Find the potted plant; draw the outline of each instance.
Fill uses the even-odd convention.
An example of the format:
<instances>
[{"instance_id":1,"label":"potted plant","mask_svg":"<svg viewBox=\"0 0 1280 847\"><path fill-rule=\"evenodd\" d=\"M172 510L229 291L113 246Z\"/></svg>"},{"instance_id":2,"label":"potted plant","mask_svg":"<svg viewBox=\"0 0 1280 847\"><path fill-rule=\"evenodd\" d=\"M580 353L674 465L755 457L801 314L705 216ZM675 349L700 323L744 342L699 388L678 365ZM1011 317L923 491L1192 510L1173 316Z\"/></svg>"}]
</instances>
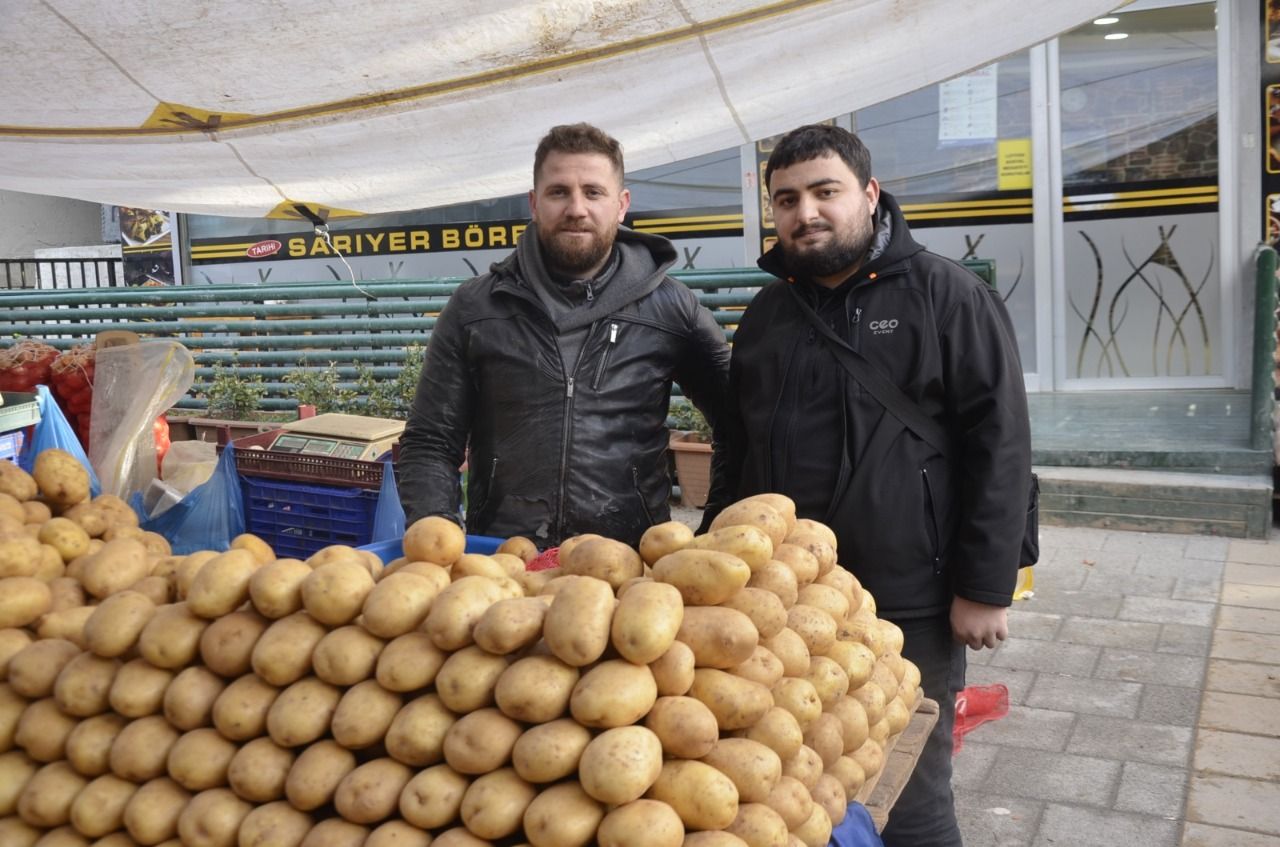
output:
<instances>
[{"instance_id":1,"label":"potted plant","mask_svg":"<svg viewBox=\"0 0 1280 847\"><path fill-rule=\"evenodd\" d=\"M681 493L681 505L698 509L705 507L709 491L712 450L710 427L700 412L688 400L672 404L669 415L671 429L669 445L674 457L677 479Z\"/></svg>"}]
</instances>

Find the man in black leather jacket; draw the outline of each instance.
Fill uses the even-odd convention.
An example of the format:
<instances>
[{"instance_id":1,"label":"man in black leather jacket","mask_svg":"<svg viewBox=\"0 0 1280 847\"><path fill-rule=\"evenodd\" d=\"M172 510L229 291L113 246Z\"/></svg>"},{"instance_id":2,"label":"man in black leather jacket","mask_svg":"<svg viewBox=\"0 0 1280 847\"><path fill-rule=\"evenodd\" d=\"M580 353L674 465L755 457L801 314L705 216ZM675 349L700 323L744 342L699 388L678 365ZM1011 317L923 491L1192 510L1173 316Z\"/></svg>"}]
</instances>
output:
<instances>
[{"instance_id":1,"label":"man in black leather jacket","mask_svg":"<svg viewBox=\"0 0 1280 847\"><path fill-rule=\"evenodd\" d=\"M552 128L536 151L530 203L532 222L509 257L458 288L436 323L399 453L399 491L408 522L433 514L457 519L460 502L459 467L466 456L469 470L465 527L469 533L502 537L524 535L545 549L574 534L593 532L635 545L646 528L669 519L666 418L673 380L715 427L726 401L729 352L722 330L689 289L665 274L677 256L667 239L620 227L630 203L619 142L594 127L581 124Z\"/></svg>"}]
</instances>

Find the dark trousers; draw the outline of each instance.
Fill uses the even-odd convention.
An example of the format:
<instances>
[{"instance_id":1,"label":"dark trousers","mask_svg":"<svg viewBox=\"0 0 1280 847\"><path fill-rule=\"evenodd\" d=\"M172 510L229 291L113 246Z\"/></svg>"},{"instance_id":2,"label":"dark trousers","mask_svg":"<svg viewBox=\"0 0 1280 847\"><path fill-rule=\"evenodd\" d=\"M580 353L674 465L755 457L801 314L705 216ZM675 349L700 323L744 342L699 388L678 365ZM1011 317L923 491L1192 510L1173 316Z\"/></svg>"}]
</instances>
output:
<instances>
[{"instance_id":1,"label":"dark trousers","mask_svg":"<svg viewBox=\"0 0 1280 847\"><path fill-rule=\"evenodd\" d=\"M925 696L938 701L940 708L939 719L905 788L893 807L882 836L885 847L961 847L962 841L956 818L951 783L955 695L964 687L966 660L965 647L953 640L948 615L938 617L893 620L903 631L905 637L903 655L919 667Z\"/></svg>"}]
</instances>

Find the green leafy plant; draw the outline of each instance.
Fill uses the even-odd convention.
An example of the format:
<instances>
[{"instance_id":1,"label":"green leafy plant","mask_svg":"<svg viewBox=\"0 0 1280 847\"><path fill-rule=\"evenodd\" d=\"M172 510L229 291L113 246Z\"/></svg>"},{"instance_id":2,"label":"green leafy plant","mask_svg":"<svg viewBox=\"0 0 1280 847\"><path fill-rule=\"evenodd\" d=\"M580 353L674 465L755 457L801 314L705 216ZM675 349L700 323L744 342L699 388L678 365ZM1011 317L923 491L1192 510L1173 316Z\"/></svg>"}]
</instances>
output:
<instances>
[{"instance_id":1,"label":"green leafy plant","mask_svg":"<svg viewBox=\"0 0 1280 847\"><path fill-rule=\"evenodd\" d=\"M260 375L245 375L233 362L230 368L223 368L221 364L215 364L213 368L213 377L201 395L208 400L208 412L211 416L239 420L248 420L258 411L260 402L265 395L267 390Z\"/></svg>"},{"instance_id":2,"label":"green leafy plant","mask_svg":"<svg viewBox=\"0 0 1280 847\"><path fill-rule=\"evenodd\" d=\"M704 441L711 441L711 428L699 410L691 403L687 401L672 402L669 412L668 426L674 430L689 432L694 434Z\"/></svg>"},{"instance_id":3,"label":"green leafy plant","mask_svg":"<svg viewBox=\"0 0 1280 847\"><path fill-rule=\"evenodd\" d=\"M300 404L314 405L318 413L339 412L385 418L406 419L410 410L426 354L422 347L415 345L406 348L404 362L392 378L379 378L371 367L363 363L356 363L354 384L340 374L337 362L331 361L325 369L319 370L300 367L284 376Z\"/></svg>"}]
</instances>

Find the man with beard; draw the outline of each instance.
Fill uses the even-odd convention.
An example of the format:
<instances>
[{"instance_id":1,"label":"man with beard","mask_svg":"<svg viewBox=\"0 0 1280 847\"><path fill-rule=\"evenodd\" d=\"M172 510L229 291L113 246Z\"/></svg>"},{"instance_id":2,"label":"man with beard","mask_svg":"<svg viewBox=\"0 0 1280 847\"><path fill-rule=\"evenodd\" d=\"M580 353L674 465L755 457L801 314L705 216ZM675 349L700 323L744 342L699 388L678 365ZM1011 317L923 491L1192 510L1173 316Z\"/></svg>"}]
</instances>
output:
<instances>
[{"instance_id":1,"label":"man with beard","mask_svg":"<svg viewBox=\"0 0 1280 847\"><path fill-rule=\"evenodd\" d=\"M779 278L754 297L736 332L729 383L735 406L724 422L729 444L726 486L731 497L778 491L794 499L798 516L826 522L838 536L838 559L877 600L878 614L903 628L905 656L920 667L924 694L939 701L943 713L906 788L893 808L882 839L888 847L929 847L961 844L950 785L954 694L964 686L965 648L993 647L1007 636L1006 612L1016 583L1030 484L1030 434L1023 378L1012 325L998 293L962 266L927 251L913 239L896 201L871 177L870 153L854 134L832 126L803 126L780 139L764 172L779 241L758 263Z\"/></svg>"},{"instance_id":2,"label":"man with beard","mask_svg":"<svg viewBox=\"0 0 1280 847\"><path fill-rule=\"evenodd\" d=\"M620 227L630 203L619 142L593 126L556 126L539 142L534 161L534 186L529 195L532 222L509 257L459 287L436 322L399 454L399 491L408 522L431 514L457 519L461 500L458 469L466 456L469 468L465 525L469 533L502 537L523 535L545 549L574 534L595 533L635 545L647 527L669 519L666 421L673 380L714 426L726 405L729 351L721 328L688 288L665 274L677 256L667 239Z\"/></svg>"}]
</instances>

